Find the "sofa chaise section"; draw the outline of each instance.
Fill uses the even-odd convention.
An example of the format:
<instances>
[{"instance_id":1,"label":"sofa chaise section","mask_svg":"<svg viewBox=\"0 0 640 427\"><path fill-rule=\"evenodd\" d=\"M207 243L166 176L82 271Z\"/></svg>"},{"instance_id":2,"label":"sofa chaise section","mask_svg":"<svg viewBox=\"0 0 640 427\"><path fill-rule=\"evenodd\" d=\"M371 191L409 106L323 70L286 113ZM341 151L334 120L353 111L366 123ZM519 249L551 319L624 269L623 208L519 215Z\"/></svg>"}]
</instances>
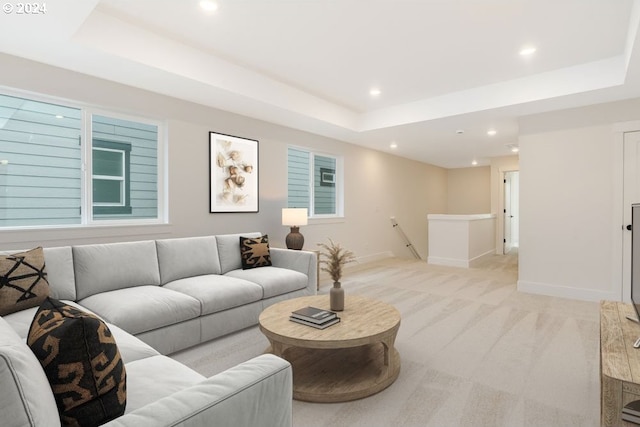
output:
<instances>
[{"instance_id":1,"label":"sofa chaise section","mask_svg":"<svg viewBox=\"0 0 640 427\"><path fill-rule=\"evenodd\" d=\"M292 372L290 364L286 361L273 355L266 354L254 358L184 389L134 410L104 425L108 427L147 427L170 426L199 427L232 425L236 427L284 427L292 425Z\"/></svg>"},{"instance_id":2,"label":"sofa chaise section","mask_svg":"<svg viewBox=\"0 0 640 427\"><path fill-rule=\"evenodd\" d=\"M143 342L113 325L109 325L118 345L127 373L127 403L124 415L104 425L111 426L194 426L227 425L232 419L234 426L291 426L291 391L292 376L290 364L284 360L271 355L262 355L214 376L207 378L176 361L159 353ZM0 412L3 417L2 425L6 427L60 427L58 410L46 376L40 364L21 335L27 334L22 330L16 331L7 319L16 318L14 313L0 319Z\"/></svg>"}]
</instances>

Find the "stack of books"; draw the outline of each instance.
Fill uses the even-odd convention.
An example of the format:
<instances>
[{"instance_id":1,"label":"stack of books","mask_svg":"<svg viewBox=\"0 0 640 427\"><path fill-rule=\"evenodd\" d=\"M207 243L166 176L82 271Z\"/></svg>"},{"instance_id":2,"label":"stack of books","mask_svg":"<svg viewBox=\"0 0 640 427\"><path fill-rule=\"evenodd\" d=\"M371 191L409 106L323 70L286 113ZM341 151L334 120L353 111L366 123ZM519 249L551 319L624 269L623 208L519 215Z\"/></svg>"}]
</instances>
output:
<instances>
[{"instance_id":1,"label":"stack of books","mask_svg":"<svg viewBox=\"0 0 640 427\"><path fill-rule=\"evenodd\" d=\"M626 421L637 424L640 424L640 400L636 400L638 401L633 401L629 403L623 407L622 412L621 418Z\"/></svg>"},{"instance_id":2,"label":"stack of books","mask_svg":"<svg viewBox=\"0 0 640 427\"><path fill-rule=\"evenodd\" d=\"M336 313L331 311L309 306L292 312L290 318L291 321L309 326L319 329L324 329L339 322L341 318L338 318Z\"/></svg>"}]
</instances>

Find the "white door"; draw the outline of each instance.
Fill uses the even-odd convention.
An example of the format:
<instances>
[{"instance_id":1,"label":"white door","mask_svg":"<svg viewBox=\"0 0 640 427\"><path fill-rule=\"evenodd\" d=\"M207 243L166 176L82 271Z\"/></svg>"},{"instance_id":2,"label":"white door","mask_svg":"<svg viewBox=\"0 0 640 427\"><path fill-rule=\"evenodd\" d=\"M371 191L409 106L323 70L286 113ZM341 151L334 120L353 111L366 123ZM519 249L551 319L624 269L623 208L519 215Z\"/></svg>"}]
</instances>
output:
<instances>
[{"instance_id":1,"label":"white door","mask_svg":"<svg viewBox=\"0 0 640 427\"><path fill-rule=\"evenodd\" d=\"M512 194L511 186L512 184L510 172L506 172L504 175L504 222L503 220L504 228L504 241L503 254L508 254L511 249L512 245L512 238L511 234L512 230L512 224L511 217L512 219L511 206L511 192Z\"/></svg>"},{"instance_id":2,"label":"white door","mask_svg":"<svg viewBox=\"0 0 640 427\"><path fill-rule=\"evenodd\" d=\"M514 247L519 246L519 225L518 221L519 213L519 171L504 172L504 243L503 254L507 254Z\"/></svg>"},{"instance_id":3,"label":"white door","mask_svg":"<svg viewBox=\"0 0 640 427\"><path fill-rule=\"evenodd\" d=\"M624 177L623 194L623 227L626 228L632 223L631 216L631 205L635 203L640 203L640 131L635 132L629 132L624 134L624 150L623 173ZM631 232L625 230L623 240L623 299L629 302L631 291ZM639 232L640 224L636 224L636 231Z\"/></svg>"}]
</instances>

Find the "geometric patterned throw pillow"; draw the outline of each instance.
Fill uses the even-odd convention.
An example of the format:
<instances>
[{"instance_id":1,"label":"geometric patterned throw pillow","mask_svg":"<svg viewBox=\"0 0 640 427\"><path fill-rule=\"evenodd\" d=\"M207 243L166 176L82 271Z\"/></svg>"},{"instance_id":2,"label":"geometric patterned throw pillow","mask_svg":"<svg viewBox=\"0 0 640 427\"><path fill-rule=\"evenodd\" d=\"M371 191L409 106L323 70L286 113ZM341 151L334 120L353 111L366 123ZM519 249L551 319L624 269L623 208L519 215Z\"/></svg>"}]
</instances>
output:
<instances>
[{"instance_id":1,"label":"geometric patterned throw pillow","mask_svg":"<svg viewBox=\"0 0 640 427\"><path fill-rule=\"evenodd\" d=\"M124 414L126 403L126 371L114 338L106 324L96 316L48 297L41 305L32 322L27 339L27 343L42 365L54 394L62 425L77 426L98 426Z\"/></svg>"},{"instance_id":2,"label":"geometric patterned throw pillow","mask_svg":"<svg viewBox=\"0 0 640 427\"><path fill-rule=\"evenodd\" d=\"M39 247L26 252L0 256L0 315L4 315L28 308L39 306L49 294L49 285L46 279L45 264L43 249Z\"/></svg>"},{"instance_id":3,"label":"geometric patterned throw pillow","mask_svg":"<svg viewBox=\"0 0 640 427\"><path fill-rule=\"evenodd\" d=\"M257 238L240 237L240 246L242 266L243 270L248 269L267 266L272 266L268 239L268 235L264 235Z\"/></svg>"}]
</instances>

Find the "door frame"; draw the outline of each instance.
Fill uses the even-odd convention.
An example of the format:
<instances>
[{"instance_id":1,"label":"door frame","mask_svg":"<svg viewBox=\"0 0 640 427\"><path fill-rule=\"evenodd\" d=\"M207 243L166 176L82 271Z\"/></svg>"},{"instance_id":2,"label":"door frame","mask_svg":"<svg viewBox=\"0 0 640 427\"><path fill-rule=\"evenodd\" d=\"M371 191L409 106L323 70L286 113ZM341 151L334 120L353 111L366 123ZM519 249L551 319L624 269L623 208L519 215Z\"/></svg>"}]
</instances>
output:
<instances>
[{"instance_id":1,"label":"door frame","mask_svg":"<svg viewBox=\"0 0 640 427\"><path fill-rule=\"evenodd\" d=\"M624 216L624 143L625 133L640 131L640 121L630 121L626 122L614 123L612 130L614 134L613 155L613 202L612 249L612 282L613 293L619 295L620 301L631 302L630 298L631 290L629 281L625 280L624 267L624 235L625 231Z\"/></svg>"}]
</instances>

